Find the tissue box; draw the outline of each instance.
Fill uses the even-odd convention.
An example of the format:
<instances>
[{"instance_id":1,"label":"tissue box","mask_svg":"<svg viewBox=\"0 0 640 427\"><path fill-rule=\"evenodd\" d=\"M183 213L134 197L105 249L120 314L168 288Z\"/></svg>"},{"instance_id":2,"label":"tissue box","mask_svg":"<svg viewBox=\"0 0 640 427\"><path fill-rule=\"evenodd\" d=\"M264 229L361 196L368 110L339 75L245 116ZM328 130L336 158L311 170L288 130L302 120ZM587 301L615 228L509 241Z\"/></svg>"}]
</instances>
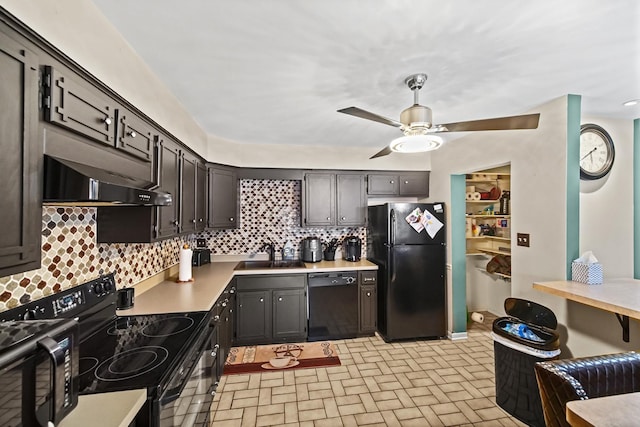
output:
<instances>
[{"instance_id":1,"label":"tissue box","mask_svg":"<svg viewBox=\"0 0 640 427\"><path fill-rule=\"evenodd\" d=\"M572 280L575 281L591 285L603 283L603 269L601 263L593 263L589 264L574 261L572 264Z\"/></svg>"}]
</instances>

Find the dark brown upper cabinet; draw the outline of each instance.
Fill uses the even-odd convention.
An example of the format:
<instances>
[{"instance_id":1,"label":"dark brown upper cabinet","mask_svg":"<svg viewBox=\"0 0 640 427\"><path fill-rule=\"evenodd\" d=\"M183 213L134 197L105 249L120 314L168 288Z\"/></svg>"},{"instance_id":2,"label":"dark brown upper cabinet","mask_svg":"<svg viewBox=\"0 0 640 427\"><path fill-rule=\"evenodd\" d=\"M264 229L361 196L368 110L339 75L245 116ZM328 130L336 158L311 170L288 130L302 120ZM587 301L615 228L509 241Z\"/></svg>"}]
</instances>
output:
<instances>
[{"instance_id":1,"label":"dark brown upper cabinet","mask_svg":"<svg viewBox=\"0 0 640 427\"><path fill-rule=\"evenodd\" d=\"M336 174L337 197L336 208L336 226L362 226L366 224L366 212L367 206L365 176L358 174Z\"/></svg>"},{"instance_id":2,"label":"dark brown upper cabinet","mask_svg":"<svg viewBox=\"0 0 640 427\"><path fill-rule=\"evenodd\" d=\"M429 193L429 172L399 172L397 173L373 173L368 174L368 183L367 194L371 196L418 196L427 197Z\"/></svg>"},{"instance_id":3,"label":"dark brown upper cabinet","mask_svg":"<svg viewBox=\"0 0 640 427\"><path fill-rule=\"evenodd\" d=\"M154 137L157 132L154 129L149 123L143 120L135 114L122 107L118 109L118 122L116 147L138 158L151 163L153 159Z\"/></svg>"},{"instance_id":4,"label":"dark brown upper cabinet","mask_svg":"<svg viewBox=\"0 0 640 427\"><path fill-rule=\"evenodd\" d=\"M36 55L23 44L8 36L4 24L0 24L0 96L0 167L3 183L0 187L0 200L2 200L2 232L0 232L0 277L34 269L40 267L41 250L42 204L41 163L42 153L37 131L38 111L38 61Z\"/></svg>"},{"instance_id":5,"label":"dark brown upper cabinet","mask_svg":"<svg viewBox=\"0 0 640 427\"><path fill-rule=\"evenodd\" d=\"M116 112L118 104L114 100L71 72L64 72L46 65L44 78L45 94L45 119L52 123L80 134L108 146L114 146L116 122Z\"/></svg>"},{"instance_id":6,"label":"dark brown upper cabinet","mask_svg":"<svg viewBox=\"0 0 640 427\"><path fill-rule=\"evenodd\" d=\"M208 173L209 180L208 217L208 228L223 229L238 228L239 224L238 211L239 211L238 196L239 191L238 186L239 181L235 169L216 166L209 166Z\"/></svg>"},{"instance_id":7,"label":"dark brown upper cabinet","mask_svg":"<svg viewBox=\"0 0 640 427\"><path fill-rule=\"evenodd\" d=\"M196 220L196 231L204 231L207 225L207 210L208 206L207 199L207 170L206 165L202 162L198 162L196 169Z\"/></svg>"},{"instance_id":8,"label":"dark brown upper cabinet","mask_svg":"<svg viewBox=\"0 0 640 427\"><path fill-rule=\"evenodd\" d=\"M366 209L367 203L365 189L365 179L363 174L322 173L310 172L304 175L302 196L302 226L306 227L313 226L364 226L366 222Z\"/></svg>"},{"instance_id":9,"label":"dark brown upper cabinet","mask_svg":"<svg viewBox=\"0 0 640 427\"><path fill-rule=\"evenodd\" d=\"M182 157L181 180L181 223L180 232L185 233L191 233L195 232L198 221L196 217L196 195L198 158L187 152L183 152Z\"/></svg>"},{"instance_id":10,"label":"dark brown upper cabinet","mask_svg":"<svg viewBox=\"0 0 640 427\"><path fill-rule=\"evenodd\" d=\"M172 194L172 205L156 207L157 212L156 233L156 238L162 239L176 235L180 232L180 194L179 190L180 182L179 178L181 158L181 152L178 144L165 136L159 136L157 143L156 163L157 183L160 191L166 192Z\"/></svg>"}]
</instances>

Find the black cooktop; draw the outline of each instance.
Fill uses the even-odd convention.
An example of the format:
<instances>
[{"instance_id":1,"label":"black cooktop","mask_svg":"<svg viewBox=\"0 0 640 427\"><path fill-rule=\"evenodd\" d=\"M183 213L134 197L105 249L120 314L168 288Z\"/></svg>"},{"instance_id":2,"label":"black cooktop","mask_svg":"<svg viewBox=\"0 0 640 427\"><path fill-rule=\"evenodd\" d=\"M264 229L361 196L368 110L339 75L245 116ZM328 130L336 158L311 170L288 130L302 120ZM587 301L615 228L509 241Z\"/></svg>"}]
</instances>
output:
<instances>
[{"instance_id":1,"label":"black cooktop","mask_svg":"<svg viewBox=\"0 0 640 427\"><path fill-rule=\"evenodd\" d=\"M119 317L109 322L80 344L80 394L87 394L132 389L157 387L163 384L176 364L180 363L184 351L195 338L205 325L207 312L192 312L188 313L162 314L141 316Z\"/></svg>"}]
</instances>

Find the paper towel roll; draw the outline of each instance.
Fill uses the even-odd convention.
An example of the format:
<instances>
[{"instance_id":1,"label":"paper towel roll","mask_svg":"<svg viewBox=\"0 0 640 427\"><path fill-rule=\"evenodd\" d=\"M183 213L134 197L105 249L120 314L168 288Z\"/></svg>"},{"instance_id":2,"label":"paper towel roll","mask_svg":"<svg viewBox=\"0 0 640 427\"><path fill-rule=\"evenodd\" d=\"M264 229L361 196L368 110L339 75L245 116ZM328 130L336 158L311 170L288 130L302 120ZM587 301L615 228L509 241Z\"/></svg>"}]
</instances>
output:
<instances>
[{"instance_id":1,"label":"paper towel roll","mask_svg":"<svg viewBox=\"0 0 640 427\"><path fill-rule=\"evenodd\" d=\"M181 248L179 256L179 271L178 280L182 282L186 282L192 280L192 251L186 244L185 247Z\"/></svg>"},{"instance_id":2,"label":"paper towel roll","mask_svg":"<svg viewBox=\"0 0 640 427\"><path fill-rule=\"evenodd\" d=\"M472 193L472 200L481 200L481 194L479 192L476 192Z\"/></svg>"},{"instance_id":3,"label":"paper towel roll","mask_svg":"<svg viewBox=\"0 0 640 427\"><path fill-rule=\"evenodd\" d=\"M481 313L473 312L471 315L471 319L476 322L481 323L483 323L484 319L484 317Z\"/></svg>"},{"instance_id":4,"label":"paper towel roll","mask_svg":"<svg viewBox=\"0 0 640 427\"><path fill-rule=\"evenodd\" d=\"M466 194L466 200L468 201L473 199L473 194L474 193L468 192Z\"/></svg>"}]
</instances>

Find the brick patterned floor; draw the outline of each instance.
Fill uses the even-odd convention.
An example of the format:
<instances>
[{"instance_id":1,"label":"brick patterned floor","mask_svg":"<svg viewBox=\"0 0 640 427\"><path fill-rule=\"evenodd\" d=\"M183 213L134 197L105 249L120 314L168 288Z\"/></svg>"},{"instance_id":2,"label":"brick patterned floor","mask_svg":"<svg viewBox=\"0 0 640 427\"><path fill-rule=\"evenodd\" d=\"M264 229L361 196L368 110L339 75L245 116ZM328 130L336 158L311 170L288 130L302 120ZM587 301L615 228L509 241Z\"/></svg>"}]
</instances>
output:
<instances>
[{"instance_id":1,"label":"brick patterned floor","mask_svg":"<svg viewBox=\"0 0 640 427\"><path fill-rule=\"evenodd\" d=\"M469 328L467 340L414 341L388 344L378 337L363 338L334 341L343 365L334 367L227 376L222 379L212 406L212 426L299 426L303 427L346 426L525 426L495 405L493 344L490 335L490 325L495 316L485 313L484 324L473 323Z\"/></svg>"}]
</instances>

